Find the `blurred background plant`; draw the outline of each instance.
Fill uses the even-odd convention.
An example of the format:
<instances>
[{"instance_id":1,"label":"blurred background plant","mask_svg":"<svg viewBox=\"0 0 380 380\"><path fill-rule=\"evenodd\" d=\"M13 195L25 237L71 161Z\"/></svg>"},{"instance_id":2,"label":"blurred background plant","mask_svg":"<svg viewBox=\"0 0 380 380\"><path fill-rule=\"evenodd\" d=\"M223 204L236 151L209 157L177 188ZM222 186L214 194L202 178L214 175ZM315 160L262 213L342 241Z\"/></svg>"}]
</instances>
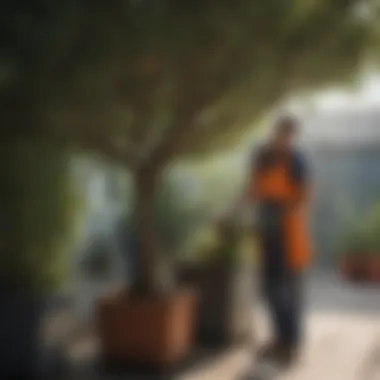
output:
<instances>
[{"instance_id":1,"label":"blurred background plant","mask_svg":"<svg viewBox=\"0 0 380 380\"><path fill-rule=\"evenodd\" d=\"M199 238L199 234L206 228L209 216L207 206L201 202L189 202L188 196L174 180L163 181L157 193L155 207L156 221L159 235L163 242L165 249L167 249L169 254L176 255L178 259L182 259L187 252L194 248L194 242Z\"/></svg>"},{"instance_id":2,"label":"blurred background plant","mask_svg":"<svg viewBox=\"0 0 380 380\"><path fill-rule=\"evenodd\" d=\"M347 222L346 230L339 249L340 254L349 255L380 255L380 202L375 202L367 211L356 215Z\"/></svg>"},{"instance_id":3,"label":"blurred background plant","mask_svg":"<svg viewBox=\"0 0 380 380\"><path fill-rule=\"evenodd\" d=\"M17 143L3 145L0 152L1 157L0 161L2 184L0 191L3 202L2 211L3 229L1 241L0 287L31 292L33 288L42 291L52 291L62 285L67 276L74 246L81 234L83 210L79 194L75 190L72 173L71 161L68 152L55 149L45 141L21 141Z\"/></svg>"}]
</instances>

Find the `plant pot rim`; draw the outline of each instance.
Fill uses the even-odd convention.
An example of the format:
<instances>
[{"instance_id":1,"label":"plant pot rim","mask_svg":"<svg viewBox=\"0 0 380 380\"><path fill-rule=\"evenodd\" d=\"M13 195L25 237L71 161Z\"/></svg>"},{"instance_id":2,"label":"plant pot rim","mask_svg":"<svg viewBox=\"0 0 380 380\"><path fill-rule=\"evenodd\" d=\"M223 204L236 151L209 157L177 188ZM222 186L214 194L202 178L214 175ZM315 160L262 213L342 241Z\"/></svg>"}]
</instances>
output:
<instances>
[{"instance_id":1,"label":"plant pot rim","mask_svg":"<svg viewBox=\"0 0 380 380\"><path fill-rule=\"evenodd\" d=\"M196 285L185 284L180 286L171 292L164 294L150 294L142 295L134 293L129 292L122 289L115 290L114 292L110 292L103 294L100 298L100 302L105 302L125 300L134 301L164 301L173 299L183 296L187 295L194 296L198 293Z\"/></svg>"}]
</instances>

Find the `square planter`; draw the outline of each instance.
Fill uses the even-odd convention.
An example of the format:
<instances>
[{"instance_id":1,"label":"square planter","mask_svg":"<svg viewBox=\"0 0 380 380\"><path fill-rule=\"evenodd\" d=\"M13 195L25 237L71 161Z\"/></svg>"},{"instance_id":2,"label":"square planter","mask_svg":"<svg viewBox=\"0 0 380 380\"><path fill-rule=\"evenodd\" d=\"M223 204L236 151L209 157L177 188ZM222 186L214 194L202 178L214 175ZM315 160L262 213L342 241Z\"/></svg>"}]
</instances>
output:
<instances>
[{"instance_id":1,"label":"square planter","mask_svg":"<svg viewBox=\"0 0 380 380\"><path fill-rule=\"evenodd\" d=\"M215 346L221 346L248 341L250 342L253 336L253 326L252 311L255 291L254 278L254 269L249 265L232 266L226 263L215 263L199 269L189 268L184 268L182 275L184 281L196 284L199 292L199 303L197 315L197 336L200 343Z\"/></svg>"},{"instance_id":2,"label":"square planter","mask_svg":"<svg viewBox=\"0 0 380 380\"><path fill-rule=\"evenodd\" d=\"M97 318L101 350L104 357L113 362L132 362L146 365L155 368L165 370L175 365L187 356L190 350L193 336L194 316L196 301L196 293L188 288L166 297L144 298L116 295L103 297L98 303Z\"/></svg>"}]
</instances>

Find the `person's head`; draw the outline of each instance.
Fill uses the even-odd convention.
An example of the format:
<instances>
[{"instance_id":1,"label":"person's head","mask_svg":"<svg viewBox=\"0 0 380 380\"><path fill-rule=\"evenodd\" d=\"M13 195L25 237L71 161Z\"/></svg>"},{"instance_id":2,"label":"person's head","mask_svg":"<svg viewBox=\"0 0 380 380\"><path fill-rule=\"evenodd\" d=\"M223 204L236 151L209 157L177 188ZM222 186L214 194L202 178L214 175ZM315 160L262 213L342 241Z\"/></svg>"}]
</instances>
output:
<instances>
[{"instance_id":1,"label":"person's head","mask_svg":"<svg viewBox=\"0 0 380 380\"><path fill-rule=\"evenodd\" d=\"M295 137L297 136L299 127L299 121L294 117L290 116L286 116L278 119L274 126L274 131L273 135L272 142L274 146L281 149L290 147Z\"/></svg>"}]
</instances>

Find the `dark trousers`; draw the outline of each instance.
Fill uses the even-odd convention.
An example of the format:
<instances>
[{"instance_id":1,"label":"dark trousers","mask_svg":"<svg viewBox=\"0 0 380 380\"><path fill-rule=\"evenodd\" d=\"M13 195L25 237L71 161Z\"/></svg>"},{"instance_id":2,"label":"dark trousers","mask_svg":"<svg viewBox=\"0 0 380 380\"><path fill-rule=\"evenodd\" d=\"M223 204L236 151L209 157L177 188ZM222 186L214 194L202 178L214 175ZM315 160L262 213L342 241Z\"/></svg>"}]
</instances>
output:
<instances>
[{"instance_id":1,"label":"dark trousers","mask_svg":"<svg viewBox=\"0 0 380 380\"><path fill-rule=\"evenodd\" d=\"M302 343L303 314L302 295L302 273L289 272L280 274L267 270L263 270L263 283L264 297L267 305L274 331L276 341L282 344L296 348Z\"/></svg>"},{"instance_id":2,"label":"dark trousers","mask_svg":"<svg viewBox=\"0 0 380 380\"><path fill-rule=\"evenodd\" d=\"M302 341L303 315L302 289L303 287L303 275L302 271L294 271L289 268L286 258L286 252L284 248L284 238L279 224L273 226L261 229L262 271L262 285L264 300L266 301L274 330L276 341L282 344L289 346L296 347L300 345Z\"/></svg>"}]
</instances>

